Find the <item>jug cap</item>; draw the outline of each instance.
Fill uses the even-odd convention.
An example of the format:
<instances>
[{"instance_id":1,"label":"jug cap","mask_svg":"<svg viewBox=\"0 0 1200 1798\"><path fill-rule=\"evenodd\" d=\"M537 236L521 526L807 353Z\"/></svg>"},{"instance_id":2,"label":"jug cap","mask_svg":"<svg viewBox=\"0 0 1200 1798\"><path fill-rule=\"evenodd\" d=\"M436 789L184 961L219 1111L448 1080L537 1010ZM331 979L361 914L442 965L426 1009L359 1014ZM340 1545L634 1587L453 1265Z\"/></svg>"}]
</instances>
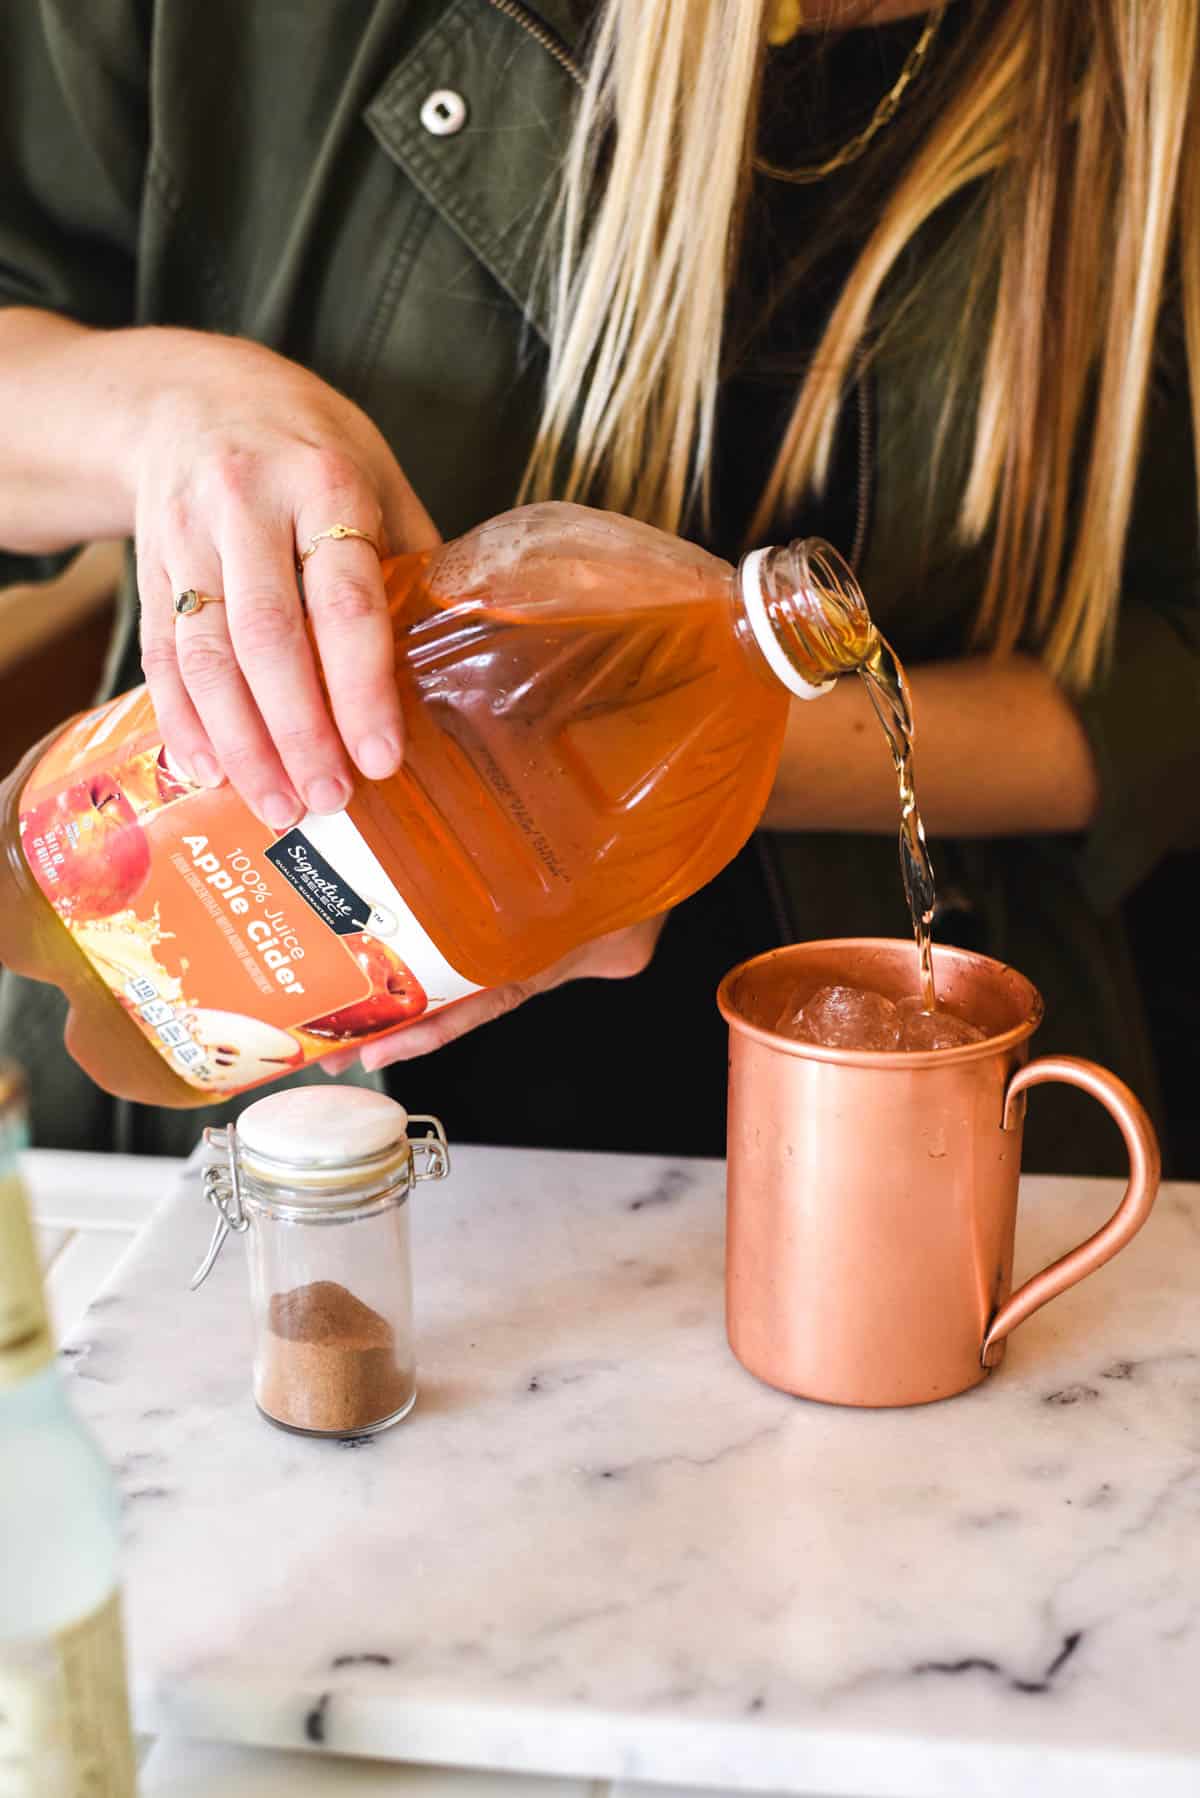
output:
<instances>
[{"instance_id":1,"label":"jug cap","mask_svg":"<svg viewBox=\"0 0 1200 1798\"><path fill-rule=\"evenodd\" d=\"M769 611L763 577L765 560L772 551L765 548L750 552L742 560L739 570L739 580L743 605L759 648L773 673L795 696L804 699L817 698L832 690L835 683L832 679L817 685L806 681L795 667L778 642Z\"/></svg>"}]
</instances>

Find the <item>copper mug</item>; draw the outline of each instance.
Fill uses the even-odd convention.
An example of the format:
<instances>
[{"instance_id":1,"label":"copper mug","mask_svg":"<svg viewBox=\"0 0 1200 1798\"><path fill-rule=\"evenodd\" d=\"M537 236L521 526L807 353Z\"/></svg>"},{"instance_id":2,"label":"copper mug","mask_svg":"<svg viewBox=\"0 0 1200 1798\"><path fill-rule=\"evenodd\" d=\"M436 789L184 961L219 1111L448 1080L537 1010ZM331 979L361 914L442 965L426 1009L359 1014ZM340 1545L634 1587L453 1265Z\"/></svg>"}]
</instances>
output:
<instances>
[{"instance_id":1,"label":"copper mug","mask_svg":"<svg viewBox=\"0 0 1200 1798\"><path fill-rule=\"evenodd\" d=\"M727 1332L733 1352L755 1376L790 1393L849 1406L903 1406L949 1397L978 1384L1001 1361L1008 1334L1035 1310L1110 1259L1145 1223L1157 1191L1161 1160L1152 1124L1138 1100L1118 1078L1092 1062L1065 1056L1026 1061L1044 1006L1034 985L1010 966L948 947L934 951L939 1002L987 1031L986 1040L953 1049L914 1053L853 1051L792 1040L775 1029L783 1013L828 984L852 985L896 999L918 990L916 952L911 942L850 938L798 944L759 956L733 969L721 983L717 1001L730 1029L726 1278ZM1010 1293L1026 1092L1030 1087L1057 1080L1079 1088L1104 1104L1122 1132L1130 1158L1130 1181L1117 1211L1093 1236Z\"/></svg>"}]
</instances>

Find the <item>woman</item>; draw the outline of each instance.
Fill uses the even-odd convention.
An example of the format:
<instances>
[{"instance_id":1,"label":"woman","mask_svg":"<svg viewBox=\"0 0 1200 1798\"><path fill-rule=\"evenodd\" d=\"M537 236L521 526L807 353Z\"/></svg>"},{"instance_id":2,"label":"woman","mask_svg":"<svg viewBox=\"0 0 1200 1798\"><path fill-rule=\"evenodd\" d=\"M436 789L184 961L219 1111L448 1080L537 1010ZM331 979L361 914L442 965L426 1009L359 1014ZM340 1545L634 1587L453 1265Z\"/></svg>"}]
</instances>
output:
<instances>
[{"instance_id":1,"label":"woman","mask_svg":"<svg viewBox=\"0 0 1200 1798\"><path fill-rule=\"evenodd\" d=\"M402 753L376 556L360 537L320 541L305 586L333 716L323 703L290 572L296 551L337 521L397 549L426 545L530 494L582 497L706 538L720 551L818 530L855 552L872 609L910 665L920 735L920 788L944 895L941 929L1022 966L1048 997L1042 1046L1098 1055L1152 1099L1153 1077L1119 921L1120 899L1198 819L1200 642L1189 356L1200 354L1200 140L1187 104L1197 56L1197 0L980 0L931 9L915 0L609 0L590 9L565 0L352 0L328 31L323 8L213 0L202 19L175 0L42 0L5 14L0 59L12 89L0 111L0 385L11 426L0 445L0 544L29 557L113 533L135 539L143 663L170 747L202 782L227 777L272 827L343 804L353 776L385 777ZM588 948L530 989L481 996L362 1055L412 1107L439 1110L457 1137L719 1153L724 1056L711 990L726 965L788 936L903 931L890 766L861 694L848 682L819 707L796 708L765 832L715 885L671 916ZM141 1114L95 1093L64 1061L52 995L10 983L8 1038L34 1065L40 1139L173 1149L192 1141L199 1118ZM1031 1108L1030 1164L1093 1172L1112 1166L1112 1145L1088 1109L1059 1094ZM111 658L113 690L140 678L130 602ZM176 620L171 596L189 587L225 600Z\"/></svg>"}]
</instances>

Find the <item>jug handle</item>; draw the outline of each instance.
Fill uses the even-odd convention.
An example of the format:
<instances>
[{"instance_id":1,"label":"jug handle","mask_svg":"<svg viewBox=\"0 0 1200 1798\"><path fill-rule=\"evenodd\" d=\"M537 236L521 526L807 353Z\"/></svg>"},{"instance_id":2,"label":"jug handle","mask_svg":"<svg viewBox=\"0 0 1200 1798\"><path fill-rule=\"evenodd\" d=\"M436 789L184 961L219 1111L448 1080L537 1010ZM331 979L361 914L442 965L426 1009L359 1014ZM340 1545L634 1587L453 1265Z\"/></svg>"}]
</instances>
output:
<instances>
[{"instance_id":1,"label":"jug handle","mask_svg":"<svg viewBox=\"0 0 1200 1798\"><path fill-rule=\"evenodd\" d=\"M1129 1088L1114 1075L1093 1062L1069 1056L1047 1056L1031 1062L1016 1072L1006 1090L1002 1127L1011 1130L1022 1114L1013 1115L1025 1091L1041 1083L1062 1082L1088 1093L1106 1108L1120 1129L1130 1160L1129 1180L1120 1204L1109 1220L1091 1236L1025 1282L995 1313L984 1336L980 1357L983 1366L992 1367L999 1358L999 1349L1009 1333L1040 1307L1103 1265L1130 1241L1148 1218L1161 1180L1161 1155L1154 1128L1143 1106Z\"/></svg>"}]
</instances>

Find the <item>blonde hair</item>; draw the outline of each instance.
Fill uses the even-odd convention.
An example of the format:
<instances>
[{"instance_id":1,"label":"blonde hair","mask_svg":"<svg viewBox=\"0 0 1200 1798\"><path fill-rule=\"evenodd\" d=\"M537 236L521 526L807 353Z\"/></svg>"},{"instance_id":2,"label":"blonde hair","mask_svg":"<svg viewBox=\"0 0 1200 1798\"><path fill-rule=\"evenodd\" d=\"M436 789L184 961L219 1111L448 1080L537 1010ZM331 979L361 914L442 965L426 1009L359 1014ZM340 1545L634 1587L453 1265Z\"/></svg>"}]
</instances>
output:
<instances>
[{"instance_id":1,"label":"blonde hair","mask_svg":"<svg viewBox=\"0 0 1200 1798\"><path fill-rule=\"evenodd\" d=\"M955 195L988 174L968 323L984 343L974 382L964 355L946 393L946 412L974 402L973 446L957 513L964 542L992 538L988 578L977 620L977 640L1002 654L1027 641L1069 687L1087 687L1111 645L1166 268L1177 257L1195 428L1200 364L1200 122L1192 105L1200 0L1094 0L1064 9L1060 0L1007 0L885 198L800 388L752 528L765 532L774 513L825 482L842 398L861 358L877 352L880 292L915 233ZM525 482L529 494L589 499L675 530L707 499L726 314L750 174L762 73L767 0L605 0L563 172L548 374L541 424Z\"/></svg>"}]
</instances>

